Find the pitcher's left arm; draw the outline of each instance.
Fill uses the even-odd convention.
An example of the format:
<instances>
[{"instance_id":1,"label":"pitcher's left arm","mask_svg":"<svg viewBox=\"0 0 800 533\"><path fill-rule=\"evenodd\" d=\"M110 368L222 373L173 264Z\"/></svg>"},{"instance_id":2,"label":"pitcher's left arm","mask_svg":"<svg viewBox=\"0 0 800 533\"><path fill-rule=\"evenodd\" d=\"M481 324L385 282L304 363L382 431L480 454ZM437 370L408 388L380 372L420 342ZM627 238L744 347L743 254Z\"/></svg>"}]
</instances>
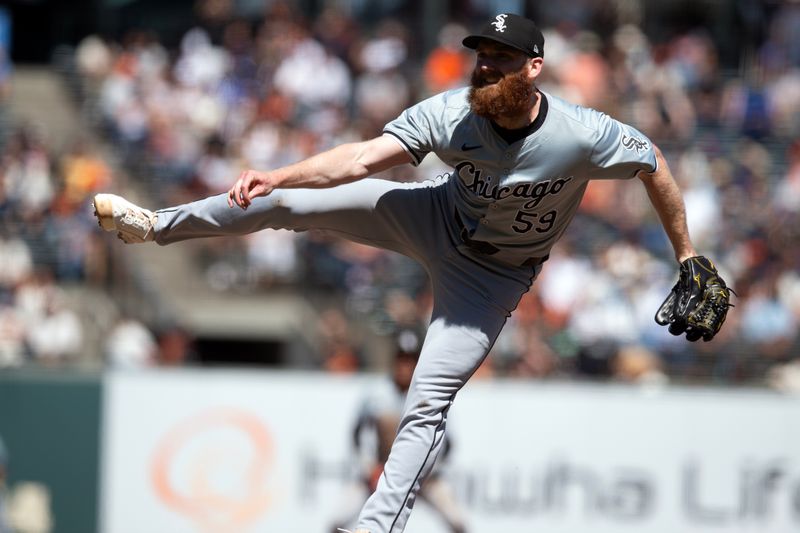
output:
<instances>
[{"instance_id":1,"label":"pitcher's left arm","mask_svg":"<svg viewBox=\"0 0 800 533\"><path fill-rule=\"evenodd\" d=\"M660 149L654 145L657 161L657 169L651 173L640 171L637 176L643 182L650 200L673 247L676 259L680 263L697 254L690 240L686 219L685 204L680 190Z\"/></svg>"}]
</instances>

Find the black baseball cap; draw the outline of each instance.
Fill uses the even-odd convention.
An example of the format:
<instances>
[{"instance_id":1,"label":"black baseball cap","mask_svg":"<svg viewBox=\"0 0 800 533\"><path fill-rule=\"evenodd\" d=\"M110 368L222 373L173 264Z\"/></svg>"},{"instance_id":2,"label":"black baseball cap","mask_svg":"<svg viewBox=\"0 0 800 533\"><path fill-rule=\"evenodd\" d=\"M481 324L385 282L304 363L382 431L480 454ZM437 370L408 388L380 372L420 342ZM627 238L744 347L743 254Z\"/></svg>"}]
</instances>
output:
<instances>
[{"instance_id":1,"label":"black baseball cap","mask_svg":"<svg viewBox=\"0 0 800 533\"><path fill-rule=\"evenodd\" d=\"M466 47L472 49L476 49L481 39L490 39L521 51L532 57L543 57L544 47L544 37L542 33L533 21L522 16L510 13L498 14L494 19L483 26L480 33L467 36L461 43Z\"/></svg>"}]
</instances>

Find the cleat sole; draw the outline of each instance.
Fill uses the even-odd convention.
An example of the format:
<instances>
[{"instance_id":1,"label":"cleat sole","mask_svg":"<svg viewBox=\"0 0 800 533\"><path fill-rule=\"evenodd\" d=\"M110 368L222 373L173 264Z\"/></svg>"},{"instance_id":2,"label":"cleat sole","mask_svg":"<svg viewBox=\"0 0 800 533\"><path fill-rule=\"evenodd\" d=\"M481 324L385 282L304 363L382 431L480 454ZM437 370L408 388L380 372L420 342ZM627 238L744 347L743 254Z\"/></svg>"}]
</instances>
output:
<instances>
[{"instance_id":1,"label":"cleat sole","mask_svg":"<svg viewBox=\"0 0 800 533\"><path fill-rule=\"evenodd\" d=\"M94 197L93 203L96 217L97 215L98 222L101 228L107 231L115 230L116 228L113 217L113 210L112 201L104 195L99 194Z\"/></svg>"}]
</instances>

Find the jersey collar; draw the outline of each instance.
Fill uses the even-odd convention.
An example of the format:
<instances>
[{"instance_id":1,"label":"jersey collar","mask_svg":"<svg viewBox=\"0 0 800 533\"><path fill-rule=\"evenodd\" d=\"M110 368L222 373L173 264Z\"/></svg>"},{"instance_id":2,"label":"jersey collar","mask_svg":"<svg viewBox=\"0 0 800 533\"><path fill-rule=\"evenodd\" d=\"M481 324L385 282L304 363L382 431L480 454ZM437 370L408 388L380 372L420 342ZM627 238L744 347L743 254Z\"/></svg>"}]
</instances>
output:
<instances>
[{"instance_id":1,"label":"jersey collar","mask_svg":"<svg viewBox=\"0 0 800 533\"><path fill-rule=\"evenodd\" d=\"M493 130L509 145L529 136L539 130L545 121L549 106L547 98L543 92L537 91L539 93L541 100L538 114L532 123L522 128L512 129L507 129L500 126L493 121L490 121Z\"/></svg>"}]
</instances>

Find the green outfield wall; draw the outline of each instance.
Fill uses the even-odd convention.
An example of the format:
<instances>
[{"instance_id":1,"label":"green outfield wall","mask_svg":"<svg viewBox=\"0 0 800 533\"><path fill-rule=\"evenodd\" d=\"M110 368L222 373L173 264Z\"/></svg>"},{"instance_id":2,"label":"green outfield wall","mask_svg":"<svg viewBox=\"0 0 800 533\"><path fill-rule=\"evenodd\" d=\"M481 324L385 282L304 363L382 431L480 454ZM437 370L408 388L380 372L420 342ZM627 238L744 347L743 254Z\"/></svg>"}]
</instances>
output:
<instances>
[{"instance_id":1,"label":"green outfield wall","mask_svg":"<svg viewBox=\"0 0 800 533\"><path fill-rule=\"evenodd\" d=\"M52 525L51 533L92 533L97 531L98 475L99 468L101 397L101 376L96 374L63 374L58 371L34 372L0 371L0 435L5 443L9 457L7 487L7 496L9 500L21 495L25 488L34 487L39 495L44 495L46 508L36 507L38 513L44 511L48 516L31 519L49 521Z\"/></svg>"}]
</instances>

